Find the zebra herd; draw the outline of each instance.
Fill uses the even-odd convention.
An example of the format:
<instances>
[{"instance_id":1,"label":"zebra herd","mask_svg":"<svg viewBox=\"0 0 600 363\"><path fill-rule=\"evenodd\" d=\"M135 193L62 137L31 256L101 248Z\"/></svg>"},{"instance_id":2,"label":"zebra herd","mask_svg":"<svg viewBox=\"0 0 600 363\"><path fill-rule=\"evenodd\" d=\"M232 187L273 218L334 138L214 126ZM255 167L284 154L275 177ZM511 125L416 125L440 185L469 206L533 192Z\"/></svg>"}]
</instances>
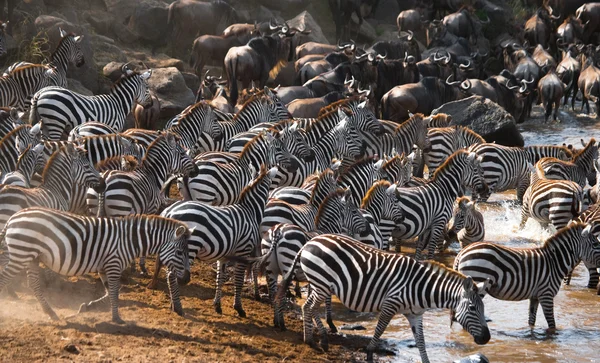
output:
<instances>
[{"instance_id":1,"label":"zebra herd","mask_svg":"<svg viewBox=\"0 0 600 363\"><path fill-rule=\"evenodd\" d=\"M126 69L109 94L89 97L64 89L66 66L83 64L78 36L61 32L62 41L49 64L15 64L1 77L0 142L0 237L2 242L0 290L12 291L10 280L26 269L30 285L44 312L54 319L59 319L44 298L39 279L39 263L62 275L75 276L98 271L107 291L104 297L81 305L80 312L91 310L108 299L112 307L112 320L120 323L118 300L121 273L138 257L143 273L145 257L158 254L152 285L156 285L161 266L166 266L172 310L183 316L178 289L189 282L191 262L217 263L214 311L220 314L226 264L234 263L234 308L241 318L247 315L241 302L245 272L252 269L258 298L257 272L264 268L276 328L285 329L283 300L291 280L307 282L311 288L303 309L305 342L316 347L312 323L317 325L322 349L328 349L327 332L318 315L319 305L325 301L328 326L335 332L331 308L332 294L353 311L381 312L374 335L366 350L370 361L381 336L395 313L407 317L423 362L428 362L423 333L422 313L430 309L447 308L479 345L490 341L482 297L487 294L503 300L530 300L530 325L540 303L550 329L555 329L553 302L562 281L581 260L590 271L590 287L597 285L600 254L596 177L599 145L591 138L580 151L564 146L539 145L520 148L491 144L469 129L448 124L449 118L413 115L402 125L376 118L359 94L324 107L316 119L292 119L274 89L252 90L237 114L225 114L203 100L187 108L159 130L124 129L124 120L134 104L147 105L151 102L147 81L153 72ZM516 249L483 242L485 231L483 218L476 205L485 202L492 193L516 189L516 203L522 204L522 226L529 217L544 225L552 224L559 231L538 248ZM456 239L462 247L452 269L428 260ZM417 240L415 256L398 253L407 243ZM172 189L177 188L184 200L172 199ZM428 178L419 173L427 165ZM29 123L22 112L29 111Z\"/></svg>"}]
</instances>

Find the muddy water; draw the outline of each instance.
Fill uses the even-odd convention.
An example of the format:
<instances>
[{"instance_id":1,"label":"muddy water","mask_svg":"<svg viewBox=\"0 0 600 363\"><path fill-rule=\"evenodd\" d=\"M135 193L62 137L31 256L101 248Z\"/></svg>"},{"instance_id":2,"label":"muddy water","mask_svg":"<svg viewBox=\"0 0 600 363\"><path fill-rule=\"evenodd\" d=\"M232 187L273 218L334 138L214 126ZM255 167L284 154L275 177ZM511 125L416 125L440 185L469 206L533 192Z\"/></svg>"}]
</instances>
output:
<instances>
[{"instance_id":1,"label":"muddy water","mask_svg":"<svg viewBox=\"0 0 600 363\"><path fill-rule=\"evenodd\" d=\"M486 346L477 346L470 335L457 324L450 328L448 310L430 311L424 315L424 329L428 354L431 362L447 362L479 352L483 353L493 362L539 362L544 363L565 362L600 362L597 345L600 341L600 297L591 289L586 289L588 272L580 265L575 272L570 286L563 287L555 299L555 314L558 332L552 335L546 333L547 324L540 307L535 328L531 330L528 326L528 301L516 302L500 301L488 296L484 299L486 314L492 321L488 323L493 338ZM485 218L486 240L509 246L534 246L550 236L555 231L542 229L537 222L530 220L522 231L516 231L520 221L520 209L508 202L515 199L514 193L506 193L492 196L490 203L479 205ZM596 120L583 115L575 115L560 109L560 123L544 124L537 108L534 116L539 116L521 127L526 144L554 144L571 143L579 147L581 138L587 140L592 137L600 138L600 125L596 127ZM400 314L393 319L383 336L390 350L395 352L396 356L383 359L395 362L405 362L420 361L408 323ZM356 333L371 336L376 323L377 315L353 313L337 304L335 315L338 326L347 323L360 323L368 330ZM439 258L441 262L451 265L459 247L455 246Z\"/></svg>"}]
</instances>

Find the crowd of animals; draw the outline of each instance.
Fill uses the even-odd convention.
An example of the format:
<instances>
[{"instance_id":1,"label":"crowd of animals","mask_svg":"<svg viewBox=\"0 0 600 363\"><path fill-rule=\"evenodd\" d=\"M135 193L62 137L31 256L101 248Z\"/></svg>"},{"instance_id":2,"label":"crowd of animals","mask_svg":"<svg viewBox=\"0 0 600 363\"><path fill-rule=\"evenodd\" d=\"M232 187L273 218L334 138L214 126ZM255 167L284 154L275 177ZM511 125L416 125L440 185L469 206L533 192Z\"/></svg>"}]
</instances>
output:
<instances>
[{"instance_id":1,"label":"crowd of animals","mask_svg":"<svg viewBox=\"0 0 600 363\"><path fill-rule=\"evenodd\" d=\"M10 281L25 270L36 298L50 318L59 319L43 296L39 264L67 277L98 272L107 292L102 298L81 305L79 313L110 301L113 321L119 323L118 298L122 272L137 258L144 273L146 256L157 255L152 287L165 265L172 310L183 316L179 287L189 283L191 261L217 264L215 312L220 314L226 264L233 264L234 307L241 318L247 316L241 301L246 270L251 270L258 299L258 271L264 269L276 327L285 329L283 300L292 280L309 283L309 293L303 306L304 342L316 347L312 324L318 327L321 348L328 349L328 334L317 311L324 301L329 329L335 332L331 308L332 294L353 311L380 312L374 335L366 350L370 361L391 318L399 313L407 317L423 362L428 362L423 333L422 313L430 309L446 307L479 345L491 339L484 313L484 294L503 300L530 300L529 323L532 327L540 304L550 330L556 328L552 304L564 278L568 284L572 270L583 260L590 273L589 287L597 287L600 262L600 206L597 202L598 143L592 137L578 149L572 146L533 145L522 148L488 143L471 129L452 125L451 115L424 116L443 104L475 93L495 101L522 123L539 97L546 110L546 118L570 97L600 103L600 70L595 66L600 4L584 4L573 14L562 13L560 5L544 1L523 27L494 39L485 53L478 51L482 28L489 22L478 18L475 8L448 0L449 14L440 19L432 19L447 9L422 4L398 14L399 40L377 43L365 49L350 41L333 45L299 42L311 29L296 29L285 23L233 24L220 35L202 35L193 43L192 62L202 81L197 100L158 131L139 127L124 130L126 116L135 108L137 126L147 125L154 102L147 81L153 73L122 67L123 74L107 95L83 96L65 88L67 68L84 64L80 36L60 31L62 39L47 64L15 63L0 78L0 177L0 224L2 244L0 290L15 295ZM522 227L529 218L559 231L538 247L517 249L486 242L483 218L475 204L485 203L491 194L516 189L516 203L522 206ZM269 89L266 84L289 61L296 59L297 78L289 85ZM454 240L462 246L452 269L430 260ZM207 58L221 59L228 81L203 73ZM331 7L337 25L352 9ZM416 240L415 256L400 253L403 245ZM418 32L426 32L427 49L421 52L417 39ZM175 183L183 200L172 199L170 192ZM494 62L503 64L500 72L492 75ZM351 31L338 27L340 38ZM336 1L349 6L360 1Z\"/></svg>"}]
</instances>

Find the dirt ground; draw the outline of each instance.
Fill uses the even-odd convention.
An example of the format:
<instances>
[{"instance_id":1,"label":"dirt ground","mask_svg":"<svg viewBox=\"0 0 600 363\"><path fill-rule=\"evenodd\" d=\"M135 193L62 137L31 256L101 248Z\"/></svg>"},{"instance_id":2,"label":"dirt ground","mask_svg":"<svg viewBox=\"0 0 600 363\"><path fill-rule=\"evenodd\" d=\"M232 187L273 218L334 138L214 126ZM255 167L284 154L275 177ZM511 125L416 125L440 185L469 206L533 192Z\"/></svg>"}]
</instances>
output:
<instances>
[{"instance_id":1,"label":"dirt ground","mask_svg":"<svg viewBox=\"0 0 600 363\"><path fill-rule=\"evenodd\" d=\"M233 307L233 286L229 283L224 286L223 316L214 312L212 303L215 273L213 267L197 262L192 271L192 282L181 289L185 317L181 317L170 311L166 284L163 273L157 291L146 288L149 279L134 275L129 278L130 283L122 287L120 295L120 313L127 325L112 324L108 303L103 311L88 312L66 319L68 315L76 313L80 304L103 296L103 287L98 277L92 276L68 279L56 276L47 284L45 296L62 320L55 322L49 321L24 281L17 291L21 300L12 300L4 296L0 297L0 361L74 361L97 362L125 361L130 362L160 361L181 362L270 362L296 361L301 362L340 361L350 362L365 360L364 348L369 338L357 335L329 335L330 347L327 353L312 349L302 342L302 325L297 305L286 315L287 331L282 332L272 327L272 310L266 295L260 303L251 298L250 283L246 284L243 302L248 318L239 318ZM149 263L150 270L154 267Z\"/></svg>"}]
</instances>

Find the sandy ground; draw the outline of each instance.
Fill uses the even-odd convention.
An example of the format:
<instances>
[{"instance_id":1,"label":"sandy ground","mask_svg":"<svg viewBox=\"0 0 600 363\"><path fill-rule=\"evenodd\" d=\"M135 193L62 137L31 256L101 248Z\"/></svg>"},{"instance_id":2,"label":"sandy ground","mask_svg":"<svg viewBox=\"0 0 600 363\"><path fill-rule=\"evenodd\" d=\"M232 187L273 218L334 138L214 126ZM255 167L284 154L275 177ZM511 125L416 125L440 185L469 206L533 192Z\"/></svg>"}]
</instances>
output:
<instances>
[{"instance_id":1,"label":"sandy ground","mask_svg":"<svg viewBox=\"0 0 600 363\"><path fill-rule=\"evenodd\" d=\"M265 295L261 303L251 298L250 283L246 284L243 302L248 318L239 318L233 307L232 284L226 284L222 301L223 316L214 312L212 304L215 274L211 266L196 263L193 269L191 284L182 288L182 302L186 317L181 317L170 311L166 284L163 273L157 291L145 287L149 280L135 275L129 278L130 283L122 287L120 295L120 312L127 325L118 325L110 322L109 305L102 311L87 312L71 318L64 317L75 313L81 303L96 299L104 294L102 284L96 276L66 279L55 275L48 283L45 295L62 320L51 322L42 311L24 281L18 289L20 300L12 300L4 296L0 297L0 360L13 362L26 361L69 361L104 362L117 361L138 362L151 361L190 362L251 362L300 361L304 362L335 361L358 361L366 359L363 350L369 339L358 335L330 335L330 348L328 353L313 349L302 343L302 329L298 305L286 314L287 332L272 328L272 311Z\"/></svg>"}]
</instances>

